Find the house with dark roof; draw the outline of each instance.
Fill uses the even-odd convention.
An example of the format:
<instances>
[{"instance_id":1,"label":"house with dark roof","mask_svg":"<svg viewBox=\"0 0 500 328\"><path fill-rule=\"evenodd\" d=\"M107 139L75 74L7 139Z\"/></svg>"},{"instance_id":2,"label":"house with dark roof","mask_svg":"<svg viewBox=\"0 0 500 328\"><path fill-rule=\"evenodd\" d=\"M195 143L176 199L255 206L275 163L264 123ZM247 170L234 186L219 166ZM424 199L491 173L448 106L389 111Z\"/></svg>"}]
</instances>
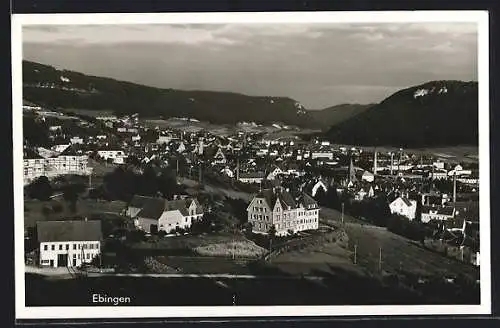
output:
<instances>
[{"instance_id":1,"label":"house with dark roof","mask_svg":"<svg viewBox=\"0 0 500 328\"><path fill-rule=\"evenodd\" d=\"M204 212L203 208L196 198L186 198L171 200L160 198L141 196L135 195L131 201L126 210L127 215L134 218L134 223L137 228L150 233L154 233L158 231L164 231L168 233L173 231L177 228L188 229L195 220L200 220L203 216Z\"/></svg>"},{"instance_id":2,"label":"house with dark roof","mask_svg":"<svg viewBox=\"0 0 500 328\"><path fill-rule=\"evenodd\" d=\"M415 219L416 213L417 202L415 200L411 200L406 197L399 196L388 205L390 209L392 214L396 214L404 216L411 220Z\"/></svg>"},{"instance_id":3,"label":"house with dark roof","mask_svg":"<svg viewBox=\"0 0 500 328\"><path fill-rule=\"evenodd\" d=\"M421 221L424 223L430 222L431 220L442 221L447 221L454 218L454 207L452 206L425 205L424 205L421 211Z\"/></svg>"},{"instance_id":4,"label":"house with dark roof","mask_svg":"<svg viewBox=\"0 0 500 328\"><path fill-rule=\"evenodd\" d=\"M37 239L40 246L39 264L42 266L55 267L77 267L84 263L89 263L97 256L101 253L101 243L103 239L100 220L68 220L64 221L46 221L38 222L36 227L37 231Z\"/></svg>"},{"instance_id":5,"label":"house with dark roof","mask_svg":"<svg viewBox=\"0 0 500 328\"><path fill-rule=\"evenodd\" d=\"M276 230L276 235L285 235L290 231L296 232L301 231L318 229L319 223L319 207L316 201L309 195L305 193L301 193L295 197L287 190L280 187L276 187L271 189L267 189L260 192L252 199L247 208L248 220L252 225L252 231L256 233L267 234L273 225Z\"/></svg>"},{"instance_id":6,"label":"house with dark roof","mask_svg":"<svg viewBox=\"0 0 500 328\"><path fill-rule=\"evenodd\" d=\"M256 183L262 183L265 177L265 174L262 172L244 172L239 174L239 181L243 183L251 183L249 184Z\"/></svg>"}]
</instances>

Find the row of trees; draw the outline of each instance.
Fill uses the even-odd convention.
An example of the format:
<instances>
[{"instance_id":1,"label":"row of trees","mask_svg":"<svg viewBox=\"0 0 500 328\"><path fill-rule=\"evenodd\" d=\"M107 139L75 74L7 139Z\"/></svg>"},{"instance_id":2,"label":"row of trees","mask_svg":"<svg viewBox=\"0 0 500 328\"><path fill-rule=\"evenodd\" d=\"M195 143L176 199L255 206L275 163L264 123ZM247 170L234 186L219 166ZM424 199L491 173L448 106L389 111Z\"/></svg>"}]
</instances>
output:
<instances>
[{"instance_id":1,"label":"row of trees","mask_svg":"<svg viewBox=\"0 0 500 328\"><path fill-rule=\"evenodd\" d=\"M148 196L155 196L159 194L167 198L171 198L176 194L182 193L184 190L177 182L175 172L169 168L159 168L148 165L142 173L136 172L131 169L123 167L119 167L104 177L104 181L102 189L93 192L91 197L101 198L101 197L113 200L122 200L127 202L131 200L134 194L138 194Z\"/></svg>"},{"instance_id":2,"label":"row of trees","mask_svg":"<svg viewBox=\"0 0 500 328\"><path fill-rule=\"evenodd\" d=\"M36 199L42 201L49 201L53 195L56 190L61 191L64 199L67 203L71 213L77 213L77 203L80 196L84 193L86 189L86 185L81 182L73 182L67 181L58 186L58 188L54 188L54 187L46 176L41 176L28 185L26 187L26 193L29 198Z\"/></svg>"}]
</instances>

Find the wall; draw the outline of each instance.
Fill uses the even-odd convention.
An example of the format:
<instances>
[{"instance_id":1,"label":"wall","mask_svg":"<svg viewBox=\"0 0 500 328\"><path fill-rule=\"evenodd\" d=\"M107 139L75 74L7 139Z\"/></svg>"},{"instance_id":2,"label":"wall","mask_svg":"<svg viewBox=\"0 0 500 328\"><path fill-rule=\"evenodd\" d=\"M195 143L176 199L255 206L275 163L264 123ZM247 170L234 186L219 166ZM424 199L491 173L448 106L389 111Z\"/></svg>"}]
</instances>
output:
<instances>
[{"instance_id":1,"label":"wall","mask_svg":"<svg viewBox=\"0 0 500 328\"><path fill-rule=\"evenodd\" d=\"M43 266L50 266L50 260L53 260L53 267L58 267L58 254L68 254L68 262L62 266L78 266L85 262L90 263L94 257L101 253L101 246L99 241L69 241L67 242L48 242L40 243L40 260L39 264ZM47 250L45 250L45 246L47 246ZM52 246L54 246L54 250L52 250ZM62 249L58 248L62 245ZM72 262L74 258L76 262ZM65 248L67 244L68 249Z\"/></svg>"}]
</instances>

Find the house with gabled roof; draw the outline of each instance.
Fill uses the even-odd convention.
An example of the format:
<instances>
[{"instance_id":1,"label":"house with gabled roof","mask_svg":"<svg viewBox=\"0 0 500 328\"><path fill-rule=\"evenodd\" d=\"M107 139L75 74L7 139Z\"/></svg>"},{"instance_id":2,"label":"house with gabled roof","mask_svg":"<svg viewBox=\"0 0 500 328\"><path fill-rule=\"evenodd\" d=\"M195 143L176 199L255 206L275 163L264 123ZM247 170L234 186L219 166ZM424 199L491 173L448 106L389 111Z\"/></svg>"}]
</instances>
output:
<instances>
[{"instance_id":1,"label":"house with gabled roof","mask_svg":"<svg viewBox=\"0 0 500 328\"><path fill-rule=\"evenodd\" d=\"M126 212L127 216L134 218L134 224L139 229L151 233L159 231L171 232L178 228L186 229L190 227L195 220L200 220L203 216L204 212L203 208L196 198L188 198L169 200L162 198L158 198L135 195L127 207Z\"/></svg>"},{"instance_id":2,"label":"house with gabled roof","mask_svg":"<svg viewBox=\"0 0 500 328\"><path fill-rule=\"evenodd\" d=\"M399 196L401 197L398 197L388 205L391 211L391 214L396 214L404 216L411 220L415 219L416 213L417 201L408 199L409 198L405 197Z\"/></svg>"},{"instance_id":3,"label":"house with gabled roof","mask_svg":"<svg viewBox=\"0 0 500 328\"><path fill-rule=\"evenodd\" d=\"M267 234L273 225L276 230L276 235L282 236L285 235L290 231L296 232L301 231L318 229L319 223L319 207L316 201L309 195L302 193L295 197L287 190L280 187L276 187L271 189L267 189L260 192L252 199L247 208L248 222L252 224L252 231L256 233Z\"/></svg>"},{"instance_id":4,"label":"house with gabled roof","mask_svg":"<svg viewBox=\"0 0 500 328\"><path fill-rule=\"evenodd\" d=\"M38 222L36 227L37 233L37 240L39 244L39 263L42 266L55 267L75 267L79 266L83 263L90 263L97 256L101 253L101 243L103 239L100 220L66 220L64 221L44 221Z\"/></svg>"}]
</instances>

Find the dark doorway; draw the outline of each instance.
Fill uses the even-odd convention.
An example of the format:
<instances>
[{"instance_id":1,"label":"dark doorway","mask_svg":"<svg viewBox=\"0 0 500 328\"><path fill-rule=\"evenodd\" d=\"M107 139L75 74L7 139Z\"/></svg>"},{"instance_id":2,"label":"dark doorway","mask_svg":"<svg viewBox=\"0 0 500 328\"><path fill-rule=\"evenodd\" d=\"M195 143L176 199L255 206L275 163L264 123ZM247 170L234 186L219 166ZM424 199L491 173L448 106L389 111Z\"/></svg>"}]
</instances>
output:
<instances>
[{"instance_id":1,"label":"dark doorway","mask_svg":"<svg viewBox=\"0 0 500 328\"><path fill-rule=\"evenodd\" d=\"M151 224L150 227L150 232L151 234L155 234L158 233L158 226L154 224Z\"/></svg>"},{"instance_id":2,"label":"dark doorway","mask_svg":"<svg viewBox=\"0 0 500 328\"><path fill-rule=\"evenodd\" d=\"M73 266L76 267L77 266L76 261L75 257L74 259L73 257Z\"/></svg>"},{"instance_id":3,"label":"dark doorway","mask_svg":"<svg viewBox=\"0 0 500 328\"><path fill-rule=\"evenodd\" d=\"M50 266L53 267L54 267L54 260L50 260Z\"/></svg>"},{"instance_id":4,"label":"dark doorway","mask_svg":"<svg viewBox=\"0 0 500 328\"><path fill-rule=\"evenodd\" d=\"M66 267L68 264L68 255L66 254L58 254L58 257L57 262L58 260L57 266L60 267Z\"/></svg>"}]
</instances>

